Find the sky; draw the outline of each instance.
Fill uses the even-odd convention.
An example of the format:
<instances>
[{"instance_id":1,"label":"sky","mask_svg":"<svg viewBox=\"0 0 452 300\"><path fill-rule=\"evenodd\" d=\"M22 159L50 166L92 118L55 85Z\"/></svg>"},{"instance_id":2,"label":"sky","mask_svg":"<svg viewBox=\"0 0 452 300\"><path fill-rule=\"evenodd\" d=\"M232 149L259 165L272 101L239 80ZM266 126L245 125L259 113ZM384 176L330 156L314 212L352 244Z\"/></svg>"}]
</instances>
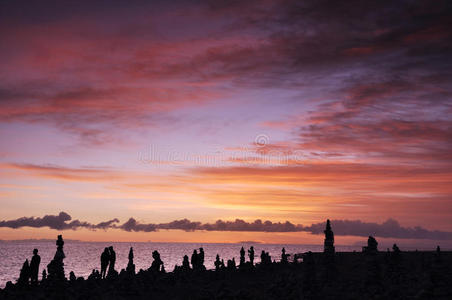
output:
<instances>
[{"instance_id":1,"label":"sky","mask_svg":"<svg viewBox=\"0 0 452 300\"><path fill-rule=\"evenodd\" d=\"M331 218L337 244L354 244L373 234L383 240L414 244L441 243L452 245L452 5L451 1L350 1L296 0L252 1L1 1L0 13L0 239L53 238L61 232L68 238L87 240L206 242L322 243L324 221Z\"/></svg>"}]
</instances>

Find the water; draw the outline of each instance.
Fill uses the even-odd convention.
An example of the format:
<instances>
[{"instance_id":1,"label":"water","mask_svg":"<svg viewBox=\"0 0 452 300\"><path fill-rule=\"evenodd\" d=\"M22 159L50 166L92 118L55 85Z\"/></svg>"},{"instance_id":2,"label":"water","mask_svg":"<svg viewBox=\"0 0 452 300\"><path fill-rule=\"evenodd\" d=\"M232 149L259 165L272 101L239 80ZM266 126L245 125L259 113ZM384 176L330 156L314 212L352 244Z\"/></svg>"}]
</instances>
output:
<instances>
[{"instance_id":1,"label":"water","mask_svg":"<svg viewBox=\"0 0 452 300\"><path fill-rule=\"evenodd\" d=\"M149 268L152 262L152 251L157 250L160 254L166 270L172 271L175 265L181 265L184 254L191 257L193 250L203 247L205 252L205 265L207 269L213 269L217 252L225 262L234 257L238 265L240 255L239 251L243 245L246 250L252 245L255 249L255 262L260 262L260 254L262 250L269 252L273 260L279 261L281 254L281 250L284 246L287 253L300 253L310 251L316 252L324 250L322 245L290 245L268 244L237 244L183 243L115 243L66 241L64 247L66 257L64 261L66 278L72 270L77 277L82 276L86 279L93 269L100 269L100 256L105 247L113 246L115 250L117 259L115 265L118 272L127 266L129 248L134 247L134 262L136 266L136 270ZM56 249L55 241L13 241L9 242L0 242L0 287L4 287L7 281L16 282L25 259L31 259L33 249L38 248L41 259L39 279L43 270L54 256ZM346 251L361 250L358 246L337 246L336 251Z\"/></svg>"}]
</instances>

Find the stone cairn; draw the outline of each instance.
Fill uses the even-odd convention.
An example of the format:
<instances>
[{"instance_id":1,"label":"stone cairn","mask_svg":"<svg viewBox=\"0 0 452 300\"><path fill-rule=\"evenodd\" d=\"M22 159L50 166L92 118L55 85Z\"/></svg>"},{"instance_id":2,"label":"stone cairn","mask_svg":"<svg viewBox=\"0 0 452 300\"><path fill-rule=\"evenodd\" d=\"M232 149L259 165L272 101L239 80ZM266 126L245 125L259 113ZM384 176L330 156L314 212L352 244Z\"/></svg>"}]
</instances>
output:
<instances>
[{"instance_id":1,"label":"stone cairn","mask_svg":"<svg viewBox=\"0 0 452 300\"><path fill-rule=\"evenodd\" d=\"M324 231L325 235L324 244L324 253L329 254L333 254L335 253L334 240L334 234L331 228L330 220L328 219L326 224L326 228Z\"/></svg>"},{"instance_id":2,"label":"stone cairn","mask_svg":"<svg viewBox=\"0 0 452 300\"><path fill-rule=\"evenodd\" d=\"M240 261L239 265L242 269L245 265L245 251L242 245L240 252Z\"/></svg>"},{"instance_id":3,"label":"stone cairn","mask_svg":"<svg viewBox=\"0 0 452 300\"><path fill-rule=\"evenodd\" d=\"M57 242L56 240L57 250L53 259L47 266L48 272L47 279L53 281L58 281L65 280L64 267L63 259L65 258L65 255L63 250L64 242L62 238L62 235L58 235Z\"/></svg>"},{"instance_id":4,"label":"stone cairn","mask_svg":"<svg viewBox=\"0 0 452 300\"><path fill-rule=\"evenodd\" d=\"M374 237L373 236L369 236L368 241L368 245L365 247L363 247L363 252L367 254L376 254L378 251L378 243Z\"/></svg>"},{"instance_id":5,"label":"stone cairn","mask_svg":"<svg viewBox=\"0 0 452 300\"><path fill-rule=\"evenodd\" d=\"M325 236L324 243L324 255L323 259L324 267L324 282L332 282L334 278L336 269L335 264L335 255L334 238L334 234L332 230L330 221L328 218L324 232Z\"/></svg>"},{"instance_id":6,"label":"stone cairn","mask_svg":"<svg viewBox=\"0 0 452 300\"><path fill-rule=\"evenodd\" d=\"M128 264L126 269L127 273L131 274L135 274L135 265L133 261L134 256L133 252L133 248L131 246L130 248L128 258Z\"/></svg>"},{"instance_id":7,"label":"stone cairn","mask_svg":"<svg viewBox=\"0 0 452 300\"><path fill-rule=\"evenodd\" d=\"M18 285L23 286L25 286L29 284L30 270L28 259L26 259L20 271L20 275L18 281Z\"/></svg>"}]
</instances>

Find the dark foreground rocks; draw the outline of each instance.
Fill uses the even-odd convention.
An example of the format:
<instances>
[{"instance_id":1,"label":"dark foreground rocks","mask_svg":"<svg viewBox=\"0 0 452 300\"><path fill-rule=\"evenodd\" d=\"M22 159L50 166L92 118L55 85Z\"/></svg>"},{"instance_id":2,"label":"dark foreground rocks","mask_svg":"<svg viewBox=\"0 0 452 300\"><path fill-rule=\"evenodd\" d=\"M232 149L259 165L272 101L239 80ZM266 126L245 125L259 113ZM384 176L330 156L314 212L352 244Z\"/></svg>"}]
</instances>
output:
<instances>
[{"instance_id":1,"label":"dark foreground rocks","mask_svg":"<svg viewBox=\"0 0 452 300\"><path fill-rule=\"evenodd\" d=\"M9 283L0 293L0 299L452 299L452 252L443 252L439 255L435 252L380 252L375 254L355 253L335 253L333 257L320 253L312 253L303 255L303 262L295 263L271 263L252 267L249 262L236 269L221 269L217 271L197 271L180 269L168 273L156 272L152 270L141 271L134 275L123 270L119 275L102 280L97 278L85 279L72 276L72 280L45 280L34 286Z\"/></svg>"}]
</instances>

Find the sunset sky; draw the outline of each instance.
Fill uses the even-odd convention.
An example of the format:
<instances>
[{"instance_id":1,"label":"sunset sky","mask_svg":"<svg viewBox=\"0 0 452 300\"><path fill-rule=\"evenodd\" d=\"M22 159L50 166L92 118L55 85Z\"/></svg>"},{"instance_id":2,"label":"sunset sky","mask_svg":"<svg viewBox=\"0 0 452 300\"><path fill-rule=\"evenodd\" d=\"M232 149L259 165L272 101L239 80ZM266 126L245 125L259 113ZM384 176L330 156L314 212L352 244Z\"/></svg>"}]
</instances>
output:
<instances>
[{"instance_id":1,"label":"sunset sky","mask_svg":"<svg viewBox=\"0 0 452 300\"><path fill-rule=\"evenodd\" d=\"M384 228L409 228L419 226L435 235L430 239L452 244L452 67L452 3L448 1L359 1L285 0L265 1L5 1L0 1L0 206L0 239L53 238L62 230L43 225L15 227L5 221L66 213L74 220L95 224L118 218L114 229L96 229L77 225L62 232L68 238L87 240L236 242L253 241L272 243L323 243L323 236L311 230L237 231L197 230L143 230L120 225L132 218L139 224L161 224L183 219L210 224L220 220L253 222L257 219L308 226L330 219L382 224L391 218ZM367 239L337 228L336 243L350 244ZM401 234L385 238L404 238L413 243L426 243L425 239Z\"/></svg>"}]
</instances>

